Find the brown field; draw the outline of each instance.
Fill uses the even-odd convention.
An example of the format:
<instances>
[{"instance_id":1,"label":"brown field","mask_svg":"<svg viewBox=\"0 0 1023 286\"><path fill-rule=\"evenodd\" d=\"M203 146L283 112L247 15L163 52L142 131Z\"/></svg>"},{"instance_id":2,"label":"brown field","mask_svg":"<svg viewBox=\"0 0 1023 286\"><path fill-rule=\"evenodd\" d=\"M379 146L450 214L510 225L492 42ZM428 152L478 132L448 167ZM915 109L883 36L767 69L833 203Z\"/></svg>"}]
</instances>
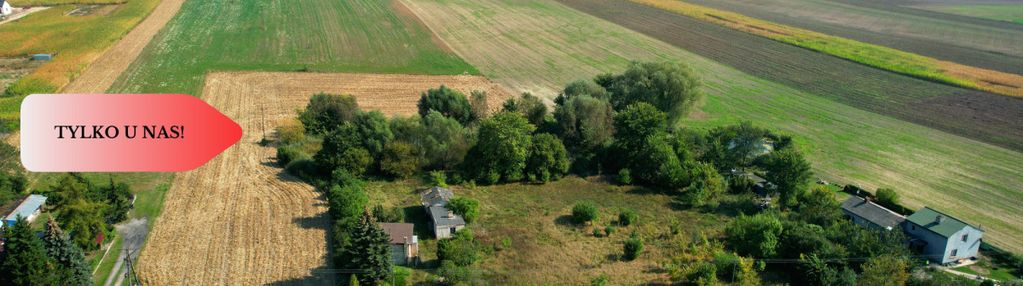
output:
<instances>
[{"instance_id":1,"label":"brown field","mask_svg":"<svg viewBox=\"0 0 1023 286\"><path fill-rule=\"evenodd\" d=\"M378 109L388 114L415 114L420 91L444 84L461 91L486 90L491 96L490 106L496 107L508 94L481 76L449 76L232 72L209 74L203 92L204 100L241 124L244 134L240 142L198 169L176 175L167 196L164 208L139 259L139 276L149 285L250 285L269 284L280 285L334 284L327 244L330 223L325 203L313 187L283 173L275 164L275 148L257 144L265 136L273 136L272 131L280 122L294 118L297 110L304 107L313 93L321 92L353 94L364 109Z\"/></svg>"},{"instance_id":2,"label":"brown field","mask_svg":"<svg viewBox=\"0 0 1023 286\"><path fill-rule=\"evenodd\" d=\"M170 20L179 10L185 0L163 0L148 17L139 24L95 61L61 91L67 93L99 93L106 92L115 81L139 55L150 41Z\"/></svg>"}]
</instances>

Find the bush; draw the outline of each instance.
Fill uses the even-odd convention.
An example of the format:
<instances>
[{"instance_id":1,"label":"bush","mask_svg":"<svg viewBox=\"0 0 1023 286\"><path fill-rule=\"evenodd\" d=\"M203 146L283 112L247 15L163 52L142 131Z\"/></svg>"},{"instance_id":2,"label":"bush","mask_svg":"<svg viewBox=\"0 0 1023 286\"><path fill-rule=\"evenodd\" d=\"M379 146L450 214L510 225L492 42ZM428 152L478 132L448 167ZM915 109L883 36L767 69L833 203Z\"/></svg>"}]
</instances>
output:
<instances>
[{"instance_id":1,"label":"bush","mask_svg":"<svg viewBox=\"0 0 1023 286\"><path fill-rule=\"evenodd\" d=\"M618 220L619 220L619 224L623 226L628 226L634 224L638 221L638 215L634 210L630 209L627 209L622 211L619 215Z\"/></svg>"},{"instance_id":2,"label":"bush","mask_svg":"<svg viewBox=\"0 0 1023 286\"><path fill-rule=\"evenodd\" d=\"M623 169L619 170L617 178L617 182L621 185L628 185L632 183L632 178L630 169L626 168L621 168Z\"/></svg>"},{"instance_id":3,"label":"bush","mask_svg":"<svg viewBox=\"0 0 1023 286\"><path fill-rule=\"evenodd\" d=\"M463 125L469 123L472 119L472 108L468 100L465 95L457 91L442 85L436 89L430 89L422 94L418 104L418 108L420 116L424 117L432 111L438 112L445 116L456 120Z\"/></svg>"},{"instance_id":4,"label":"bush","mask_svg":"<svg viewBox=\"0 0 1023 286\"><path fill-rule=\"evenodd\" d=\"M596 227L595 226L592 230L592 234L593 236L598 238L603 236L603 234L604 234L600 228Z\"/></svg>"},{"instance_id":5,"label":"bush","mask_svg":"<svg viewBox=\"0 0 1023 286\"><path fill-rule=\"evenodd\" d=\"M602 274L592 280L591 281L591 286L602 286L606 285L609 281L610 280L608 275L606 274Z\"/></svg>"},{"instance_id":6,"label":"bush","mask_svg":"<svg viewBox=\"0 0 1023 286\"><path fill-rule=\"evenodd\" d=\"M462 216L466 223L470 223L474 221L478 218L479 214L479 202L476 200L464 197L456 197L451 199L447 206L449 208L456 214Z\"/></svg>"},{"instance_id":7,"label":"bush","mask_svg":"<svg viewBox=\"0 0 1023 286\"><path fill-rule=\"evenodd\" d=\"M876 192L875 196L878 204L894 210L898 209L899 200L899 196L893 189L887 188L879 188Z\"/></svg>"},{"instance_id":8,"label":"bush","mask_svg":"<svg viewBox=\"0 0 1023 286\"><path fill-rule=\"evenodd\" d=\"M444 188L448 187L446 174L442 171L433 171L429 173L429 183L433 186L444 187Z\"/></svg>"},{"instance_id":9,"label":"bush","mask_svg":"<svg viewBox=\"0 0 1023 286\"><path fill-rule=\"evenodd\" d=\"M729 191L734 194L740 194L753 193L755 186L755 182L750 178L746 176L738 175L730 178L729 187Z\"/></svg>"},{"instance_id":10,"label":"bush","mask_svg":"<svg viewBox=\"0 0 1023 286\"><path fill-rule=\"evenodd\" d=\"M604 228L604 232L606 236L610 237L616 230L617 229L613 226L609 225Z\"/></svg>"},{"instance_id":11,"label":"bush","mask_svg":"<svg viewBox=\"0 0 1023 286\"><path fill-rule=\"evenodd\" d=\"M741 254L764 258L772 257L776 254L779 238L783 229L781 223L777 217L769 214L759 214L752 216L747 216L740 214L726 229L726 234L728 237L728 244Z\"/></svg>"},{"instance_id":12,"label":"bush","mask_svg":"<svg viewBox=\"0 0 1023 286\"><path fill-rule=\"evenodd\" d=\"M598 214L598 209L594 203L586 201L576 203L572 210L572 221L578 224L582 224L593 221L597 218Z\"/></svg>"},{"instance_id":13,"label":"bush","mask_svg":"<svg viewBox=\"0 0 1023 286\"><path fill-rule=\"evenodd\" d=\"M457 232L451 239L439 240L438 243L437 255L439 259L445 262L449 261L458 266L468 266L473 264L479 257L479 251L477 243L471 231L466 228Z\"/></svg>"},{"instance_id":14,"label":"bush","mask_svg":"<svg viewBox=\"0 0 1023 286\"><path fill-rule=\"evenodd\" d=\"M404 221L404 210L399 207L394 207L389 209L385 209L382 205L376 205L373 209L372 213L374 217L378 222L387 223L399 223Z\"/></svg>"},{"instance_id":15,"label":"bush","mask_svg":"<svg viewBox=\"0 0 1023 286\"><path fill-rule=\"evenodd\" d=\"M276 132L278 140L282 145L301 142L305 140L305 128L300 121L291 121L276 128Z\"/></svg>"},{"instance_id":16,"label":"bush","mask_svg":"<svg viewBox=\"0 0 1023 286\"><path fill-rule=\"evenodd\" d=\"M707 262L700 262L690 274L688 280L692 282L696 285L718 285L717 274L717 269L714 264Z\"/></svg>"},{"instance_id":17,"label":"bush","mask_svg":"<svg viewBox=\"0 0 1023 286\"><path fill-rule=\"evenodd\" d=\"M634 233L629 239L625 241L624 248L624 256L625 260L630 261L634 260L639 257L643 250L644 245L641 239Z\"/></svg>"},{"instance_id":18,"label":"bush","mask_svg":"<svg viewBox=\"0 0 1023 286\"><path fill-rule=\"evenodd\" d=\"M385 145L380 164L381 171L397 178L407 178L415 173L419 167L419 158L415 153L414 147L409 143L397 141L391 141Z\"/></svg>"},{"instance_id":19,"label":"bush","mask_svg":"<svg viewBox=\"0 0 1023 286\"><path fill-rule=\"evenodd\" d=\"M300 114L299 119L307 131L313 134L328 134L343 123L352 121L361 112L354 97L350 95L341 95L320 93L312 96L305 110Z\"/></svg>"},{"instance_id":20,"label":"bush","mask_svg":"<svg viewBox=\"0 0 1023 286\"><path fill-rule=\"evenodd\" d=\"M565 148L560 139L553 135L544 133L536 135L533 138L526 164L526 173L529 180L533 182L544 183L561 178L569 170L569 164L568 153Z\"/></svg>"},{"instance_id":21,"label":"bush","mask_svg":"<svg viewBox=\"0 0 1023 286\"><path fill-rule=\"evenodd\" d=\"M277 148L277 152L276 156L279 166L286 166L290 163L294 161L303 160L307 160L312 159L310 155L302 151L300 147L296 145L282 145Z\"/></svg>"}]
</instances>

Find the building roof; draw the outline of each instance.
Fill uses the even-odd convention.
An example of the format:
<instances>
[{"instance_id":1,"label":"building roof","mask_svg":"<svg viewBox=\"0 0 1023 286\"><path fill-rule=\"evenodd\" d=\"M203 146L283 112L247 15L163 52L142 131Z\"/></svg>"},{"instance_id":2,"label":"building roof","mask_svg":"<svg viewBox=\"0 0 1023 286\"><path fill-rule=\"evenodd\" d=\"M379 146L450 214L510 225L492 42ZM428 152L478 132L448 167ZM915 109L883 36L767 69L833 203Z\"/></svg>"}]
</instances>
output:
<instances>
[{"instance_id":1,"label":"building roof","mask_svg":"<svg viewBox=\"0 0 1023 286\"><path fill-rule=\"evenodd\" d=\"M855 196L851 196L841 204L842 209L848 212L856 215L872 223L881 227L896 227L907 218L899 214L863 198Z\"/></svg>"},{"instance_id":2,"label":"building roof","mask_svg":"<svg viewBox=\"0 0 1023 286\"><path fill-rule=\"evenodd\" d=\"M409 223L379 223L384 232L388 234L391 244L402 244L406 243L406 237L410 243L413 238L413 233L414 225Z\"/></svg>"},{"instance_id":3,"label":"building roof","mask_svg":"<svg viewBox=\"0 0 1023 286\"><path fill-rule=\"evenodd\" d=\"M449 200L453 198L453 193L450 189L439 187L434 187L429 189L421 194L423 206L445 206Z\"/></svg>"},{"instance_id":4,"label":"building roof","mask_svg":"<svg viewBox=\"0 0 1023 286\"><path fill-rule=\"evenodd\" d=\"M27 197L19 204L17 208L5 217L4 221L15 221L19 217L27 218L37 211L45 202L47 199L47 197L40 195L36 194L32 194Z\"/></svg>"},{"instance_id":5,"label":"building roof","mask_svg":"<svg viewBox=\"0 0 1023 286\"><path fill-rule=\"evenodd\" d=\"M925 206L924 208L916 212L908 217L907 220L919 226L930 230L946 238L950 237L959 231L968 226L981 231L980 229L953 217ZM939 223L938 218L939 216L942 217Z\"/></svg>"},{"instance_id":6,"label":"building roof","mask_svg":"<svg viewBox=\"0 0 1023 286\"><path fill-rule=\"evenodd\" d=\"M456 214L451 213L446 207L440 206L430 206L429 211L430 215L435 227L446 227L462 225L466 224L463 218Z\"/></svg>"}]
</instances>

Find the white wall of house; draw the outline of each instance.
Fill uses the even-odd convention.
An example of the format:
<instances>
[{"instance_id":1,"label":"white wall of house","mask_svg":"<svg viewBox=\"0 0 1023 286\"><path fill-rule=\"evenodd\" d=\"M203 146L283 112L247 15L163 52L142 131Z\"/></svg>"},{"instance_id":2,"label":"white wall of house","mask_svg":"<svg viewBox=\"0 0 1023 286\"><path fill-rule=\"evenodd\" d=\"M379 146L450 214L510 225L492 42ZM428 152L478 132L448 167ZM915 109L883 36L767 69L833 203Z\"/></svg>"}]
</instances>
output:
<instances>
[{"instance_id":1,"label":"white wall of house","mask_svg":"<svg viewBox=\"0 0 1023 286\"><path fill-rule=\"evenodd\" d=\"M922 254L926 256L928 260L936 263L943 264L966 258L976 257L981 242L982 232L972 227L968 226L957 232L948 238L937 234L923 227L907 222L904 228L908 235L927 242L923 249ZM963 241L963 235L966 235L966 241ZM955 255L951 254L955 251Z\"/></svg>"},{"instance_id":2,"label":"white wall of house","mask_svg":"<svg viewBox=\"0 0 1023 286\"><path fill-rule=\"evenodd\" d=\"M464 228L466 226L462 225L458 225L460 226L450 227L435 227L435 232L436 238L440 239L445 238L449 238L453 236L455 232L451 232L453 227L455 231L456 232Z\"/></svg>"},{"instance_id":3,"label":"white wall of house","mask_svg":"<svg viewBox=\"0 0 1023 286\"><path fill-rule=\"evenodd\" d=\"M4 16L12 14L13 10L9 3L8 2L0 0L1 1L2 1L2 6L0 6L0 15L4 15Z\"/></svg>"}]
</instances>

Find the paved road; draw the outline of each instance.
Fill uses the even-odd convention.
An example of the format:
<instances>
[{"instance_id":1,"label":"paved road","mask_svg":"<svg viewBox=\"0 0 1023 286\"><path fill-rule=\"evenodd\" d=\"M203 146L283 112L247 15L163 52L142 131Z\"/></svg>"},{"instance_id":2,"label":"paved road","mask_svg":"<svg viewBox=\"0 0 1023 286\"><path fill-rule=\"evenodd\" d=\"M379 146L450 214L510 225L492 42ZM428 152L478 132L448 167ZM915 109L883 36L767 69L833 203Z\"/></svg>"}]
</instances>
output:
<instances>
[{"instance_id":1,"label":"paved road","mask_svg":"<svg viewBox=\"0 0 1023 286\"><path fill-rule=\"evenodd\" d=\"M126 255L130 252L132 261L137 261L139 251L145 239L148 232L148 222L146 218L140 219L133 219L127 222L114 226L122 239L122 248L114 267L113 271L111 271L106 280L103 286L122 285L125 277L124 267L123 263Z\"/></svg>"}]
</instances>

